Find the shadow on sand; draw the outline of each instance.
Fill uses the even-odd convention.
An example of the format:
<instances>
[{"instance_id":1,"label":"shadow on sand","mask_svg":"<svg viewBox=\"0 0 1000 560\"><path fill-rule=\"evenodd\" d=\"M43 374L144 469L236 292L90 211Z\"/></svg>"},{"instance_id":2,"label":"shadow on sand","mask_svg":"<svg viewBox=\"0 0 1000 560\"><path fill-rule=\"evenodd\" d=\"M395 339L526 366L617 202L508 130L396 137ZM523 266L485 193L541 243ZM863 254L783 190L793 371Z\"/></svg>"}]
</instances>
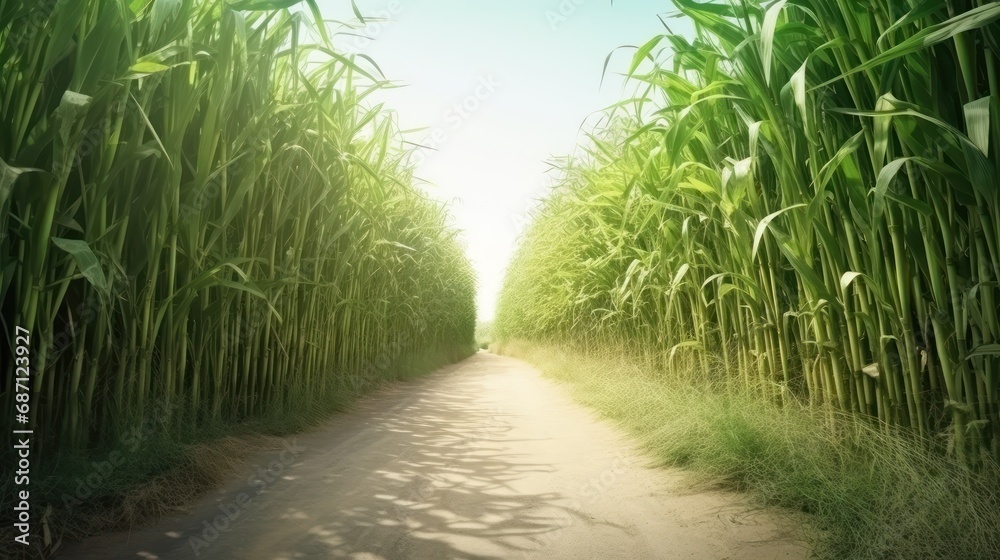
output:
<instances>
[{"instance_id":1,"label":"shadow on sand","mask_svg":"<svg viewBox=\"0 0 1000 560\"><path fill-rule=\"evenodd\" d=\"M411 383L404 383L363 402L357 410L332 422L333 434L323 429L300 436L304 451L262 492L260 483L238 482L220 490L213 503L199 505L188 516L162 520L158 526L128 536L112 535L91 540L83 547L67 549L62 558L138 558L168 560L185 558L289 560L299 558L420 559L545 557L544 548L559 538L562 529L581 522L585 517L568 507L569 497L554 493L526 493L517 491L512 484L526 477L557 477L554 466L526 461L526 457L509 451L525 439L513 439L502 411L490 410L478 396L484 389L477 373L496 366L486 359L463 363L464 375L445 377L446 370ZM225 504L237 504L240 492L254 497L230 523L222 513ZM250 471L255 473L275 457L273 452Z\"/></svg>"}]
</instances>

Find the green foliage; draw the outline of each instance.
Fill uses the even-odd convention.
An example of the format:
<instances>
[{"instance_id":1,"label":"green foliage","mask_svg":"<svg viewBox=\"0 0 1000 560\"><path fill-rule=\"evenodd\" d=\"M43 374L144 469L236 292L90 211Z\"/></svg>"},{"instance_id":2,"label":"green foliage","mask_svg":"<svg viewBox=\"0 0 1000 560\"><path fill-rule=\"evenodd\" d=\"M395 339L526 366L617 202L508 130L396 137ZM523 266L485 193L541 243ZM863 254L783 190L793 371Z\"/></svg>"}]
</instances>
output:
<instances>
[{"instance_id":1,"label":"green foliage","mask_svg":"<svg viewBox=\"0 0 1000 560\"><path fill-rule=\"evenodd\" d=\"M400 134L390 115L366 105L366 97L384 84L376 67L335 51L329 42L302 44L309 18L288 9L299 2L229 2L221 0L48 2L0 0L0 283L7 331L21 325L33 333L32 425L37 435L34 457L50 463L55 452L114 447L123 431L146 417L164 417L163 432L179 437L202 425L295 413L301 408L355 394L388 378L419 373L474 351L474 278L443 209L412 186ZM5 362L4 403L13 403L13 364Z\"/></svg>"},{"instance_id":2,"label":"green foliage","mask_svg":"<svg viewBox=\"0 0 1000 560\"><path fill-rule=\"evenodd\" d=\"M641 46L628 72L640 91L635 99L612 106L583 157L563 163L561 183L541 207L509 269L498 308L497 333L500 339L566 340L594 345L627 343L671 360L695 355L705 367L716 353L735 382L754 378L762 399L827 403L929 436L939 435L961 460L973 465L1000 455L1000 359L997 354L1000 264L1000 88L997 49L999 11L996 4L966 2L773 2L703 3L675 0L676 9L696 24L695 40L668 33Z\"/></svg>"},{"instance_id":3,"label":"green foliage","mask_svg":"<svg viewBox=\"0 0 1000 560\"><path fill-rule=\"evenodd\" d=\"M475 335L477 346L481 349L488 349L489 345L494 339L493 321L481 321L477 323Z\"/></svg>"}]
</instances>

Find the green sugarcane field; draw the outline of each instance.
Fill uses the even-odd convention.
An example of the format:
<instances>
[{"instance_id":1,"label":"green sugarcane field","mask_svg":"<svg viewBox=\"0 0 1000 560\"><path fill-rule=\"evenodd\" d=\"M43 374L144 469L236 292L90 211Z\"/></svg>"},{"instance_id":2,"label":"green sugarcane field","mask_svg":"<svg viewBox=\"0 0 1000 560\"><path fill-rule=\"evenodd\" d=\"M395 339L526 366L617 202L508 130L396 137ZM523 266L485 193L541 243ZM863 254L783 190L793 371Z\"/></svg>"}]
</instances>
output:
<instances>
[{"instance_id":1,"label":"green sugarcane field","mask_svg":"<svg viewBox=\"0 0 1000 560\"><path fill-rule=\"evenodd\" d=\"M0 396L8 442L3 453L3 558L682 558L1000 558L1000 5L984 0L680 0L621 3L293 0L0 0L0 295L4 344ZM731 528L671 537L672 518L710 525L676 496L709 487L766 511L764 546ZM674 470L696 487L666 491L633 522L614 506L631 501L629 472L656 488ZM650 536L595 528L581 519L603 519L613 528L652 525ZM247 482L206 517L214 491ZM601 429L635 444L620 452ZM570 89L578 66L589 88ZM545 189L516 185L529 172ZM558 523L544 508L571 512ZM386 484L415 484L406 494Z\"/></svg>"}]
</instances>

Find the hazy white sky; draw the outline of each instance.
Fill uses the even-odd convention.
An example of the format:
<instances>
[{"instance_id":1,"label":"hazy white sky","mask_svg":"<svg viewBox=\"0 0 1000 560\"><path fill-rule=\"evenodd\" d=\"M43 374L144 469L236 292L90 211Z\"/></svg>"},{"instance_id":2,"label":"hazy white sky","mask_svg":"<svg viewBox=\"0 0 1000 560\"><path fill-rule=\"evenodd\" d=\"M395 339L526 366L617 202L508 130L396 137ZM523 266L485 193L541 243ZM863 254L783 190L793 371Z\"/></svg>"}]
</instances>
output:
<instances>
[{"instance_id":1,"label":"hazy white sky","mask_svg":"<svg viewBox=\"0 0 1000 560\"><path fill-rule=\"evenodd\" d=\"M635 49L618 50L613 57L603 87L599 87L605 58L618 46L642 44L665 29L656 15L673 9L667 1L638 0L566 0L356 0L360 13L369 19L367 29L357 31L372 40L342 34L334 40L339 49L370 55L390 80L406 86L379 93L379 99L396 112L401 129L426 129L409 135L409 140L434 149L419 149L417 175L428 182L424 190L447 203L479 278L478 311L480 320L492 319L504 271L532 203L544 194L548 181L546 159L570 153L582 136L579 131L586 117L622 98L622 81L616 74L625 71ZM349 0L318 0L325 19L354 20Z\"/></svg>"}]
</instances>

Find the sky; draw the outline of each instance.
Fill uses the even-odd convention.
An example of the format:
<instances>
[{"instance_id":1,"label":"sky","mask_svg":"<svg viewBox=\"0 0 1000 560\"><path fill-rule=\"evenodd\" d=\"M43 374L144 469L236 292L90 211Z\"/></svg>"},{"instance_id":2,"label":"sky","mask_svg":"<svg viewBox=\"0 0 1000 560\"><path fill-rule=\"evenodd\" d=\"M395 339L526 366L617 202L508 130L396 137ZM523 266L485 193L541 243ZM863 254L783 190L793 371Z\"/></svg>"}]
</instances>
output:
<instances>
[{"instance_id":1,"label":"sky","mask_svg":"<svg viewBox=\"0 0 1000 560\"><path fill-rule=\"evenodd\" d=\"M477 305L479 320L492 320L505 268L527 223L529 211L553 181L546 160L571 153L584 139L580 127L597 121L597 111L626 96L620 74L626 70L635 49L615 49L624 45L638 46L665 30L656 14L666 14L673 6L662 0L547 0L355 0L368 25L353 34L334 37L337 49L368 55L376 62L386 77L401 87L381 91L375 100L395 112L401 130L419 130L407 134L407 140L425 146L415 152L416 176L427 183L421 186L431 197L446 202L478 277ZM356 20L349 0L317 0L325 20ZM605 58L614 50L607 76L601 86Z\"/></svg>"}]
</instances>

